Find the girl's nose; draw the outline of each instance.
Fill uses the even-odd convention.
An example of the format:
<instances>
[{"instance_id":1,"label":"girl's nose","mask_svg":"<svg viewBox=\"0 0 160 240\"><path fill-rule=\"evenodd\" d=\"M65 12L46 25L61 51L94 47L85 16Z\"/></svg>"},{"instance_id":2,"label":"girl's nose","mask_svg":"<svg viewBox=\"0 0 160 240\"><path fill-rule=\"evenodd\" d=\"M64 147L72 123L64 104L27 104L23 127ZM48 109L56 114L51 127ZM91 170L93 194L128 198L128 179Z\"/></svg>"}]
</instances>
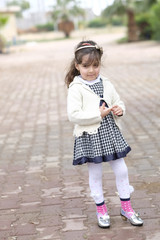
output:
<instances>
[{"instance_id":1,"label":"girl's nose","mask_svg":"<svg viewBox=\"0 0 160 240\"><path fill-rule=\"evenodd\" d=\"M91 65L89 68L89 72L92 72L93 71L93 67Z\"/></svg>"}]
</instances>

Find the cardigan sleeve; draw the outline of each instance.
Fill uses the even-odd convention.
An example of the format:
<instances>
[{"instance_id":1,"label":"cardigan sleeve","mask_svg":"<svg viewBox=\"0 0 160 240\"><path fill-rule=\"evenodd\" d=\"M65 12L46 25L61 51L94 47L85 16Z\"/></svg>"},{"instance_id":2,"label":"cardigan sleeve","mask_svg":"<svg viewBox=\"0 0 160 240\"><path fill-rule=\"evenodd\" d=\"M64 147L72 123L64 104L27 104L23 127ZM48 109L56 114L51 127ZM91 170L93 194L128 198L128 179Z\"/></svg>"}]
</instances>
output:
<instances>
[{"instance_id":1,"label":"cardigan sleeve","mask_svg":"<svg viewBox=\"0 0 160 240\"><path fill-rule=\"evenodd\" d=\"M91 125L96 123L100 123L102 120L99 108L94 108L94 107L89 110L83 110L83 106L82 103L83 97L80 91L76 86L71 86L68 91L67 104L67 112L69 121L79 125Z\"/></svg>"},{"instance_id":2,"label":"cardigan sleeve","mask_svg":"<svg viewBox=\"0 0 160 240\"><path fill-rule=\"evenodd\" d=\"M121 107L123 111L123 114L122 117L125 113L125 107L124 103L120 98L120 97L115 88L111 83L112 87L113 95L112 102L112 106L117 105Z\"/></svg>"}]
</instances>

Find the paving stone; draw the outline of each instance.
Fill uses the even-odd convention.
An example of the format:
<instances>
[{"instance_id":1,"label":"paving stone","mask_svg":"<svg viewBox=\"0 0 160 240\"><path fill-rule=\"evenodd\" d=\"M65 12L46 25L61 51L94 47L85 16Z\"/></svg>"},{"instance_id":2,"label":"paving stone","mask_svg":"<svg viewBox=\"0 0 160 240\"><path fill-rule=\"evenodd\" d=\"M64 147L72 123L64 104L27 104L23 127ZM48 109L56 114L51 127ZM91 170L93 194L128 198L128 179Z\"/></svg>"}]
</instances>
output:
<instances>
[{"instance_id":1,"label":"paving stone","mask_svg":"<svg viewBox=\"0 0 160 240\"><path fill-rule=\"evenodd\" d=\"M60 230L59 232L60 228L58 226L54 227L53 226L51 227L41 228L37 228L38 233L37 240L40 240L45 239L43 240L52 239L50 240L55 239L59 239L60 237Z\"/></svg>"},{"instance_id":2,"label":"paving stone","mask_svg":"<svg viewBox=\"0 0 160 240\"><path fill-rule=\"evenodd\" d=\"M1 199L0 202L0 210L3 209L3 210L6 209L15 209L20 207L20 200L18 199Z\"/></svg>"},{"instance_id":3,"label":"paving stone","mask_svg":"<svg viewBox=\"0 0 160 240\"><path fill-rule=\"evenodd\" d=\"M81 216L83 216L83 214L85 211L87 215L88 214L86 210L83 208L75 207L77 208L63 208L63 216L69 216L71 214L72 215L76 215L74 214Z\"/></svg>"},{"instance_id":4,"label":"paving stone","mask_svg":"<svg viewBox=\"0 0 160 240\"><path fill-rule=\"evenodd\" d=\"M25 224L21 224L14 227L14 235L16 236L31 235L31 236L37 233L36 230L35 226L33 224L25 223L27 224L23 223Z\"/></svg>"},{"instance_id":5,"label":"paving stone","mask_svg":"<svg viewBox=\"0 0 160 240\"><path fill-rule=\"evenodd\" d=\"M55 226L58 226L62 228L62 220L61 216L55 216L57 217L53 216L39 216L38 220L39 222L38 226L39 228L43 228Z\"/></svg>"},{"instance_id":6,"label":"paving stone","mask_svg":"<svg viewBox=\"0 0 160 240\"><path fill-rule=\"evenodd\" d=\"M5 230L10 229L12 222L12 221L8 219L9 220L0 220L0 231L4 231Z\"/></svg>"},{"instance_id":7,"label":"paving stone","mask_svg":"<svg viewBox=\"0 0 160 240\"><path fill-rule=\"evenodd\" d=\"M37 238L37 236L36 235L32 235L31 237L31 235L27 236L26 235L22 236L23 235L19 236L15 236L14 238L14 236L7 239L8 240L36 240Z\"/></svg>"},{"instance_id":8,"label":"paving stone","mask_svg":"<svg viewBox=\"0 0 160 240\"><path fill-rule=\"evenodd\" d=\"M65 228L62 229L62 231L75 231L84 230L88 228L86 227L85 226L83 220L84 219L79 218L81 219L69 219L63 220L64 225L65 223Z\"/></svg>"},{"instance_id":9,"label":"paving stone","mask_svg":"<svg viewBox=\"0 0 160 240\"><path fill-rule=\"evenodd\" d=\"M32 49L25 46L16 46L13 52L7 55L0 55L0 91L1 95L0 102L0 121L1 125L0 134L0 239L5 240L65 240L69 239L80 240L86 239L90 240L105 239L120 240L124 239L131 240L159 240L160 210L159 196L160 188L160 179L159 156L160 152L159 143L160 138L159 131L160 123L158 110L159 106L160 45L152 41L140 42L129 44L118 44L114 41L123 35L122 33L92 34L84 30L82 35L68 40L39 43ZM126 105L127 112L122 121L123 133L132 150L126 159L129 172L130 183L135 190L131 197L133 207L140 213L144 220L144 226L140 228L133 227L128 221L124 223L119 215L120 203L116 191L115 177L108 163L103 164L103 183L104 195L111 218L111 229L102 229L97 226L96 208L94 202L91 198L88 182L88 170L86 166L72 166L72 160L74 139L72 134L74 126L68 121L66 107L67 90L64 84L64 78L67 65L76 44L83 38L86 33L88 38L94 38L104 49L102 72L112 81Z\"/></svg>"},{"instance_id":10,"label":"paving stone","mask_svg":"<svg viewBox=\"0 0 160 240\"><path fill-rule=\"evenodd\" d=\"M149 239L155 240L159 240L160 236L160 232L159 231L155 231L152 233L148 233L146 239L147 240L151 240Z\"/></svg>"},{"instance_id":11,"label":"paving stone","mask_svg":"<svg viewBox=\"0 0 160 240\"><path fill-rule=\"evenodd\" d=\"M64 209L72 208L76 209L77 208L84 208L84 205L83 198L72 198L68 199L63 199L63 203Z\"/></svg>"},{"instance_id":12,"label":"paving stone","mask_svg":"<svg viewBox=\"0 0 160 240\"><path fill-rule=\"evenodd\" d=\"M64 200L65 198L84 197L84 194L81 192L84 191L84 188L80 186L76 186L72 187L67 187L62 189L63 195Z\"/></svg>"},{"instance_id":13,"label":"paving stone","mask_svg":"<svg viewBox=\"0 0 160 240\"><path fill-rule=\"evenodd\" d=\"M145 240L145 236L142 234L138 232L140 231L135 231L135 229L131 228L133 229L122 229L119 233L117 232L116 236L113 237L112 240L125 239L130 239L130 240L134 239Z\"/></svg>"},{"instance_id":14,"label":"paving stone","mask_svg":"<svg viewBox=\"0 0 160 240\"><path fill-rule=\"evenodd\" d=\"M97 233L99 234L96 233L92 235L92 234L89 235L87 239L90 240L97 240L98 239L103 240L107 239L108 240L112 240L115 234L116 233L111 232L110 229L106 229L105 233Z\"/></svg>"},{"instance_id":15,"label":"paving stone","mask_svg":"<svg viewBox=\"0 0 160 240\"><path fill-rule=\"evenodd\" d=\"M84 230L80 230L82 231L74 231L62 232L61 239L62 240L68 240L72 239L77 240L83 240L88 239L87 234L88 233Z\"/></svg>"},{"instance_id":16,"label":"paving stone","mask_svg":"<svg viewBox=\"0 0 160 240\"><path fill-rule=\"evenodd\" d=\"M40 209L42 216L46 216L46 215L55 217L61 215L62 211L61 210L61 205L50 205L48 206L41 206Z\"/></svg>"},{"instance_id":17,"label":"paving stone","mask_svg":"<svg viewBox=\"0 0 160 240\"><path fill-rule=\"evenodd\" d=\"M62 201L61 197L57 197L53 196L51 197L45 198L41 198L41 205L43 206L58 205L62 204L63 201Z\"/></svg>"},{"instance_id":18,"label":"paving stone","mask_svg":"<svg viewBox=\"0 0 160 240\"><path fill-rule=\"evenodd\" d=\"M84 230L88 228L86 227L85 227L84 223L84 219L85 221L87 216L85 215L79 215L73 214L69 214L69 215L62 218L63 223L65 224L65 229L64 227L62 231L71 231Z\"/></svg>"}]
</instances>

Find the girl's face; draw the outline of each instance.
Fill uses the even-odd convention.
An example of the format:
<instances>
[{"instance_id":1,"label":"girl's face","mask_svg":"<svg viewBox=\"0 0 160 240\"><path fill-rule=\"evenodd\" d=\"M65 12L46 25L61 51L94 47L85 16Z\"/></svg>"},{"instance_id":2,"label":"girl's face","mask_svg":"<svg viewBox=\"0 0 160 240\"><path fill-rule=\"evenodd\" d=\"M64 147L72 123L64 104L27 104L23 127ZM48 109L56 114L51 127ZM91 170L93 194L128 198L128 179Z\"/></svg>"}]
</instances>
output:
<instances>
[{"instance_id":1,"label":"girl's face","mask_svg":"<svg viewBox=\"0 0 160 240\"><path fill-rule=\"evenodd\" d=\"M90 64L88 63L89 55L90 54L87 54L82 57L82 62L81 64L77 64L76 62L75 66L76 68L80 73L83 79L89 81L95 80L98 76L100 71L100 63L96 61L94 61Z\"/></svg>"}]
</instances>

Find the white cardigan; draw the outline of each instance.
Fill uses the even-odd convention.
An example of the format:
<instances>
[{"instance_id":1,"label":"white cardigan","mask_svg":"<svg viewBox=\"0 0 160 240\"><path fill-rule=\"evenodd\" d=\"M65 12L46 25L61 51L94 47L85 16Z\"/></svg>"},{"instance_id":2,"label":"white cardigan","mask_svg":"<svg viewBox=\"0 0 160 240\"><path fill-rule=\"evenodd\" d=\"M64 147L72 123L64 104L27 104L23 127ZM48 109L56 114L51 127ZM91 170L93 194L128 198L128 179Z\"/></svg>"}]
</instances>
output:
<instances>
[{"instance_id":1,"label":"white cardigan","mask_svg":"<svg viewBox=\"0 0 160 240\"><path fill-rule=\"evenodd\" d=\"M102 76L101 77L103 84L104 90L103 94L103 98L101 98L90 89L90 87L80 81L79 77L75 77L73 81L69 86L67 101L67 111L69 120L75 124L74 131L74 135L78 137L82 135L84 131L90 134L92 134L97 133L98 129L100 126L102 119L100 115L99 104L101 99L105 100L109 107L112 107L113 105L117 105L121 107L123 111L123 116L125 112L125 107L123 102L120 99L120 98L113 85L108 79ZM114 116L115 122L116 123L119 128L120 126L119 122L120 118L121 117Z\"/></svg>"}]
</instances>

